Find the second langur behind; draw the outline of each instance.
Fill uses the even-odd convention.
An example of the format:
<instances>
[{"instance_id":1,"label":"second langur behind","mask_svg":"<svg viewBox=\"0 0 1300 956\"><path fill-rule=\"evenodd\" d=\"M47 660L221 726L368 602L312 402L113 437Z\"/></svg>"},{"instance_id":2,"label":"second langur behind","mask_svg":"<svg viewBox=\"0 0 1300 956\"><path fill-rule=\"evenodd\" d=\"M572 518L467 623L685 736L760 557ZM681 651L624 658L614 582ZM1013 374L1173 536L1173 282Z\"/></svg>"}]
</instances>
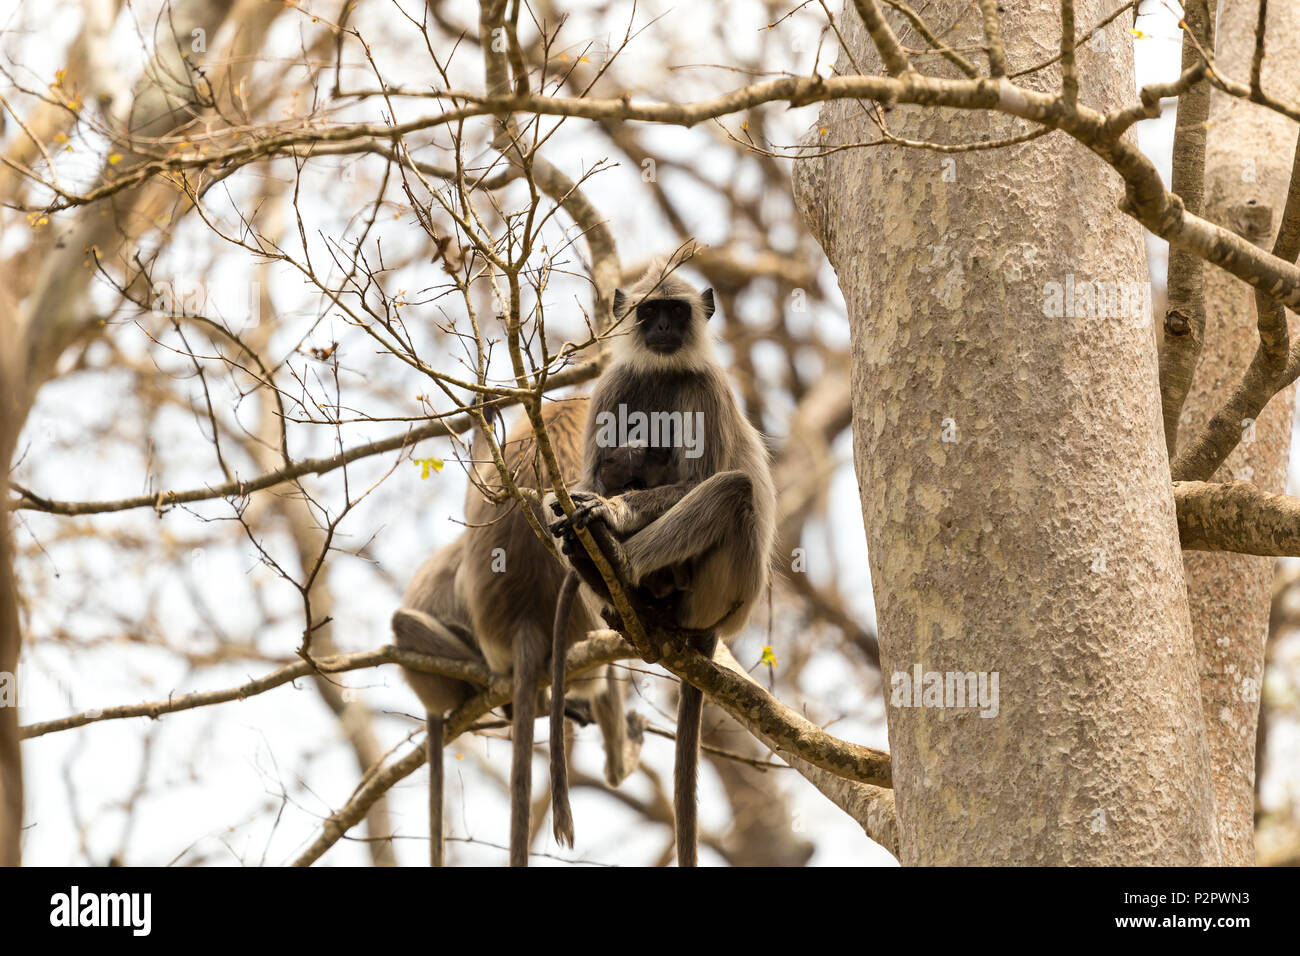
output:
<instances>
[{"instance_id":1,"label":"second langur behind","mask_svg":"<svg viewBox=\"0 0 1300 956\"><path fill-rule=\"evenodd\" d=\"M527 866L530 825L532 744L540 681L551 651L556 601L565 572L536 534L514 500L492 501L503 489L498 471L476 441L473 470L475 479L467 493L464 559L460 573L472 631L489 668L497 675L511 676L513 684L510 853L511 866ZM619 785L635 768L640 750L639 724L633 721L631 735L624 710L624 686L606 664L569 685L567 696L588 701L605 743L605 777L611 785ZM581 436L588 400L571 398L545 405L541 416L566 483L576 482L581 460ZM502 447L504 462L519 487L541 491L551 486L528 420L524 418L512 429ZM588 601L578 601L570 617L567 643L575 643L601 626ZM540 527L547 523L540 505L530 506Z\"/></svg>"}]
</instances>

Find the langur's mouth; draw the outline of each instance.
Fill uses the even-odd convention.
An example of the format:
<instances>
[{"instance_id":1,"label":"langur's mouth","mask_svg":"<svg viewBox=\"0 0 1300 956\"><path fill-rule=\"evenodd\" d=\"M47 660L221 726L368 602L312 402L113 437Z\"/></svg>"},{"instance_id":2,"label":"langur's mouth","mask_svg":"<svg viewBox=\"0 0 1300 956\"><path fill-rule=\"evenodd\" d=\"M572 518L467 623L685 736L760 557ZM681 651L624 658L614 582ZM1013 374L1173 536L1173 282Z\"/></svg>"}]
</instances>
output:
<instances>
[{"instance_id":1,"label":"langur's mouth","mask_svg":"<svg viewBox=\"0 0 1300 956\"><path fill-rule=\"evenodd\" d=\"M652 352L659 355L670 355L680 350L682 346L682 341L677 339L665 340L656 340L646 339L645 344L647 349Z\"/></svg>"}]
</instances>

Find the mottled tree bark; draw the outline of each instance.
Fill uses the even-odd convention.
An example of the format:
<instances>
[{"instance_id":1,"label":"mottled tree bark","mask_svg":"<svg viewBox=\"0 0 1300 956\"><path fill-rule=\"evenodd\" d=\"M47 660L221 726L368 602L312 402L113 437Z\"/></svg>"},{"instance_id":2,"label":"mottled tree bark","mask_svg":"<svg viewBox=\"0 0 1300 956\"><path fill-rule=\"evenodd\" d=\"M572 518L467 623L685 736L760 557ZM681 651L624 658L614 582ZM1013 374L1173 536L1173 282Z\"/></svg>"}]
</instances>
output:
<instances>
[{"instance_id":1,"label":"mottled tree bark","mask_svg":"<svg viewBox=\"0 0 1300 956\"><path fill-rule=\"evenodd\" d=\"M998 714L982 718L977 709L906 706L892 693L888 711L901 860L906 864L1206 864L1219 860L1212 790L1163 430L1150 306L1088 304L1087 283L1123 283L1125 291L1147 288L1141 231L1117 212L1118 180L1078 145L1051 137L997 151L946 155L890 147L842 151L796 164L796 192L806 218L834 264L847 304L852 336L855 462L867 531L886 688L895 687L919 665L923 671L998 674ZM1110 107L1133 95L1131 48L1122 19L1077 51L1081 103ZM899 107L885 113L893 135L946 142L990 140L1019 130L1004 118ZM1004 5L1009 73L1054 54L1059 44L1058 8L1046 5ZM837 102L825 107L809 141L829 146L876 138L863 105ZM841 20L849 48L864 70L877 65L851 8ZM1101 0L1076 3L1079 24L1096 23L1109 11ZM965 2L931 3L932 22L953 23ZM1037 89L1055 89L1062 76L1056 67L1020 81ZM958 49L979 41L978 28L948 38ZM838 69L854 70L842 51Z\"/></svg>"},{"instance_id":2,"label":"mottled tree bark","mask_svg":"<svg viewBox=\"0 0 1300 956\"><path fill-rule=\"evenodd\" d=\"M1275 559L1227 553L1187 552L1184 558L1224 852L1225 864L1253 865L1255 738ZM1213 93L1207 148L1205 198L1206 218L1233 229L1250 241L1271 249L1290 179L1296 140L1296 124L1261 107ZM1206 331L1201 360L1181 415L1180 437L1187 438L1211 417L1248 365L1258 343L1254 290L1218 269L1205 269ZM1242 422L1243 440L1214 476L1216 482L1242 478L1269 492L1284 492L1290 451L1295 388L1291 386L1277 394L1254 423ZM1293 101L1300 97L1300 5L1274 2L1270 6L1263 85L1271 94ZM1250 74L1258 0L1220 0L1216 57L1221 70L1245 80Z\"/></svg>"}]
</instances>

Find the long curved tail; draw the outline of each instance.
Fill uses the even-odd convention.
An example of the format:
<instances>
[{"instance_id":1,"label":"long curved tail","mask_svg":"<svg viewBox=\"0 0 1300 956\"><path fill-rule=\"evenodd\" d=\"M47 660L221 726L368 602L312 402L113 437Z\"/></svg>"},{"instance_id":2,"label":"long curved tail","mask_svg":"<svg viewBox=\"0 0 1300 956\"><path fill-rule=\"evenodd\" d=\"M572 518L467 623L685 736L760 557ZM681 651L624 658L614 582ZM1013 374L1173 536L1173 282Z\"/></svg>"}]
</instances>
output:
<instances>
[{"instance_id":1,"label":"long curved tail","mask_svg":"<svg viewBox=\"0 0 1300 956\"><path fill-rule=\"evenodd\" d=\"M698 865L698 839L699 833L697 799L698 770L703 711L703 692L684 680L680 686L674 776L674 803L677 853L679 867L694 867ZM717 643L717 635L711 634L696 640L696 648L711 659Z\"/></svg>"},{"instance_id":2,"label":"long curved tail","mask_svg":"<svg viewBox=\"0 0 1300 956\"><path fill-rule=\"evenodd\" d=\"M574 842L574 827L570 803L564 737L566 685L567 627L571 608L579 583L576 573L570 570L566 574L557 599L552 641L552 673L549 746L553 828L554 835L558 843L572 847Z\"/></svg>"},{"instance_id":3,"label":"long curved tail","mask_svg":"<svg viewBox=\"0 0 1300 956\"><path fill-rule=\"evenodd\" d=\"M532 750L534 738L534 721L537 715L537 698L544 659L521 634L514 644L513 677L512 725L513 744L511 774L510 866L515 867L527 867L531 840L530 814L531 808Z\"/></svg>"},{"instance_id":4,"label":"long curved tail","mask_svg":"<svg viewBox=\"0 0 1300 956\"><path fill-rule=\"evenodd\" d=\"M441 868L444 864L443 808L444 804L444 723L442 715L427 713L426 718L427 735L426 742L426 754L429 771L429 817L430 839L430 866Z\"/></svg>"}]
</instances>

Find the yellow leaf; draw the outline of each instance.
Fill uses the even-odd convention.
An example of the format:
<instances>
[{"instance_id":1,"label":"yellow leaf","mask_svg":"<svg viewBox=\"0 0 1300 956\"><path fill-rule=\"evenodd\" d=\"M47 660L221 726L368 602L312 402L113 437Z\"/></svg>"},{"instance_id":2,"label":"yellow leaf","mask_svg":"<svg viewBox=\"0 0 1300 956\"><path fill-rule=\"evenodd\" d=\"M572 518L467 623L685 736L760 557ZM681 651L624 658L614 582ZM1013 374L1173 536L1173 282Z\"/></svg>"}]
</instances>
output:
<instances>
[{"instance_id":1,"label":"yellow leaf","mask_svg":"<svg viewBox=\"0 0 1300 956\"><path fill-rule=\"evenodd\" d=\"M65 133L59 132L54 138L55 142L60 143L64 143L68 142L68 137Z\"/></svg>"},{"instance_id":2,"label":"yellow leaf","mask_svg":"<svg viewBox=\"0 0 1300 956\"><path fill-rule=\"evenodd\" d=\"M121 161L122 155L118 153L113 153L108 156L108 161L110 165L115 165Z\"/></svg>"},{"instance_id":3,"label":"yellow leaf","mask_svg":"<svg viewBox=\"0 0 1300 956\"><path fill-rule=\"evenodd\" d=\"M1150 35L1139 29L1135 28L1130 28L1130 32L1136 39L1145 39L1150 38Z\"/></svg>"},{"instance_id":4,"label":"yellow leaf","mask_svg":"<svg viewBox=\"0 0 1300 956\"><path fill-rule=\"evenodd\" d=\"M413 459L414 463L422 468L421 478L423 480L428 479L431 469L436 472L442 472L444 465L444 460L437 458L426 458L422 459Z\"/></svg>"},{"instance_id":5,"label":"yellow leaf","mask_svg":"<svg viewBox=\"0 0 1300 956\"><path fill-rule=\"evenodd\" d=\"M825 136L828 132L828 128L824 127L821 127L819 132L821 136Z\"/></svg>"},{"instance_id":6,"label":"yellow leaf","mask_svg":"<svg viewBox=\"0 0 1300 956\"><path fill-rule=\"evenodd\" d=\"M759 663L775 669L778 665L773 647L764 645Z\"/></svg>"}]
</instances>

